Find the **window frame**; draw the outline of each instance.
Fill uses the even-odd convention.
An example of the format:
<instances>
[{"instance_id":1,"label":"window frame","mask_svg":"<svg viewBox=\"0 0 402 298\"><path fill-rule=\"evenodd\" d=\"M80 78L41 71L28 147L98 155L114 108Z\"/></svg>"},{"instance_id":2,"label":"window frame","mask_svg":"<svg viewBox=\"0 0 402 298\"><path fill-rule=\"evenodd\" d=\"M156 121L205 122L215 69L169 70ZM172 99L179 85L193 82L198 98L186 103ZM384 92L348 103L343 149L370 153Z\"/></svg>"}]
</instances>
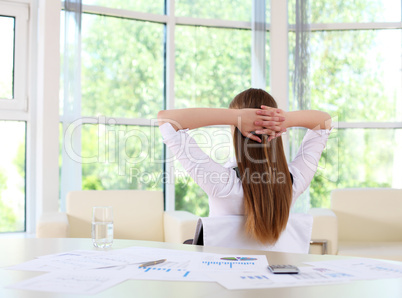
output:
<instances>
[{"instance_id":1,"label":"window frame","mask_svg":"<svg viewBox=\"0 0 402 298\"><path fill-rule=\"evenodd\" d=\"M25 185L24 198L24 231L10 232L18 234L25 233L32 234L35 228L36 213L37 209L34 197L35 187L34 183L35 159L35 134L34 123L36 118L33 112L36 109L29 108L29 97L35 97L32 91L36 90L34 86L34 81L35 75L31 57L36 53L32 48L33 34L32 27L34 23L30 13L34 5L29 0L11 1L4 1L0 0L0 6L1 16L14 17L14 36L13 99L0 99L0 121L25 122L25 174L24 181ZM10 233L6 232L2 235L10 235Z\"/></svg>"},{"instance_id":2,"label":"window frame","mask_svg":"<svg viewBox=\"0 0 402 298\"><path fill-rule=\"evenodd\" d=\"M0 101L0 111L9 110L14 111L16 110L26 112L28 107L27 82L28 77L27 74L28 73L26 65L27 65L28 47L26 46L28 38L29 9L27 5L18 3L8 3L0 2L0 10L2 16L13 17L15 21L14 26L15 30L14 33L14 52L13 83L13 99L6 99L2 98Z\"/></svg>"}]
</instances>

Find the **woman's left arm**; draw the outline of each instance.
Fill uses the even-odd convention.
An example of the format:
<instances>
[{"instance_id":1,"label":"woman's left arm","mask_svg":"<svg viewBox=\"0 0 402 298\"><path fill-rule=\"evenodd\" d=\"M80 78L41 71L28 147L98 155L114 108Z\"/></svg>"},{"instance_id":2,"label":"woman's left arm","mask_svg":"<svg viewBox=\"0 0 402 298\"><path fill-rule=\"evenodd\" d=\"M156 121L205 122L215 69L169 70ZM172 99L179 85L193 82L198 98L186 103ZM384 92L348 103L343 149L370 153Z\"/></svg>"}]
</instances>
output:
<instances>
[{"instance_id":1,"label":"woman's left arm","mask_svg":"<svg viewBox=\"0 0 402 298\"><path fill-rule=\"evenodd\" d=\"M257 112L260 109L230 109L208 108L189 108L187 109L163 110L158 113L158 118L159 126L168 122L173 126L175 130L188 129L193 129L206 126L217 125L232 125L237 127L242 133L246 137L261 143L261 139L257 136L251 133L263 127L254 123L262 123L264 120L264 128L269 127L273 133L281 131L281 123L286 119L280 115L274 108L269 115L258 115Z\"/></svg>"}]
</instances>

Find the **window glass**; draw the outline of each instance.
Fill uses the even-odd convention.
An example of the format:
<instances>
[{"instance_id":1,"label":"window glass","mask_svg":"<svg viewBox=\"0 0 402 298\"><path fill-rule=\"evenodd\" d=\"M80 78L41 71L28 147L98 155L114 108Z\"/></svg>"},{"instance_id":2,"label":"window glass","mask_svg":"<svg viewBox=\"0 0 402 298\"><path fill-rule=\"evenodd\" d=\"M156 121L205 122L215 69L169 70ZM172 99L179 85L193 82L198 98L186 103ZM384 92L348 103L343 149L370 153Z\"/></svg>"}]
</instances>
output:
<instances>
[{"instance_id":1,"label":"window glass","mask_svg":"<svg viewBox=\"0 0 402 298\"><path fill-rule=\"evenodd\" d=\"M296 34L293 32L289 32L288 35L288 58L289 56L288 63L288 69L289 87L288 91L289 105L289 110L293 110L293 105L292 103L294 99L293 96L294 96L293 91L293 83L295 71L294 57L295 51L295 47L296 41L295 43Z\"/></svg>"},{"instance_id":2,"label":"window glass","mask_svg":"<svg viewBox=\"0 0 402 298\"><path fill-rule=\"evenodd\" d=\"M200 107L210 107L223 108L228 107L230 102L236 94L248 88L251 84L251 32L247 30L224 29L188 26L176 26L176 57L175 96L175 108Z\"/></svg>"},{"instance_id":3,"label":"window glass","mask_svg":"<svg viewBox=\"0 0 402 298\"><path fill-rule=\"evenodd\" d=\"M270 74L271 76L270 69L270 57L271 59L270 50L270 36L269 32L267 32L266 37L266 75L266 89L264 89L268 92L270 92Z\"/></svg>"},{"instance_id":4,"label":"window glass","mask_svg":"<svg viewBox=\"0 0 402 298\"><path fill-rule=\"evenodd\" d=\"M270 8L271 1L266 1L266 22L269 23L270 23L271 7Z\"/></svg>"},{"instance_id":5,"label":"window glass","mask_svg":"<svg viewBox=\"0 0 402 298\"><path fill-rule=\"evenodd\" d=\"M382 121L389 122L402 120L401 88L402 78L400 69L401 61L400 47L401 41L401 30L360 30L358 31L315 31L310 34L310 68L309 72L310 82L311 108L328 111L333 117L338 117L337 121L348 121L369 122ZM293 60L293 51L290 50L290 70L292 78L294 69ZM290 33L290 49L294 46L294 33ZM292 79L290 81L292 91Z\"/></svg>"},{"instance_id":6,"label":"window glass","mask_svg":"<svg viewBox=\"0 0 402 298\"><path fill-rule=\"evenodd\" d=\"M206 2L202 0L176 0L175 3L176 15L189 17L200 18L223 19L228 20L247 21L251 21L252 1L248 0L247 1L241 0L220 0L208 1L207 5Z\"/></svg>"},{"instance_id":7,"label":"window glass","mask_svg":"<svg viewBox=\"0 0 402 298\"><path fill-rule=\"evenodd\" d=\"M0 121L0 138L5 141L6 139L6 145L0 146L0 232L14 232L25 231L25 155L25 134L26 122L20 121Z\"/></svg>"},{"instance_id":8,"label":"window glass","mask_svg":"<svg viewBox=\"0 0 402 298\"><path fill-rule=\"evenodd\" d=\"M82 126L82 151L81 156L83 157L82 168L82 188L99 190L108 189L130 189L153 190L162 190L162 184L164 177L162 173L163 163L162 164L163 144L158 127L114 125L105 125L101 124L93 125L87 124Z\"/></svg>"},{"instance_id":9,"label":"window glass","mask_svg":"<svg viewBox=\"0 0 402 298\"><path fill-rule=\"evenodd\" d=\"M322 109L330 111L339 117L339 121L402 121L401 88L402 78L400 69L401 63L400 47L401 43L401 30L374 30L372 31L345 31L315 32L311 34L311 86L311 108L316 109Z\"/></svg>"},{"instance_id":10,"label":"window glass","mask_svg":"<svg viewBox=\"0 0 402 298\"><path fill-rule=\"evenodd\" d=\"M319 168L310 186L310 200L311 207L330 207L330 193L333 189L342 188L402 188L402 160L400 152L402 152L402 129L341 129L331 134L326 148L320 161Z\"/></svg>"},{"instance_id":11,"label":"window glass","mask_svg":"<svg viewBox=\"0 0 402 298\"><path fill-rule=\"evenodd\" d=\"M175 91L175 108L205 107L227 108L230 102L236 94L250 87L251 83L251 32L247 30L209 28L188 26L176 26L176 62ZM207 216L209 212L207 195L185 172L177 161L175 164L176 176L175 197L177 210L187 210L201 216ZM226 128L204 128L191 132L198 143L202 145L205 152L218 162L223 163L229 158L228 152L232 146L232 142L227 135L219 135L225 132L230 135L230 129ZM219 146L223 147L216 150Z\"/></svg>"},{"instance_id":12,"label":"window glass","mask_svg":"<svg viewBox=\"0 0 402 298\"><path fill-rule=\"evenodd\" d=\"M13 90L14 80L14 36L15 18L11 17L0 16L0 38L1 42L0 51L0 99L10 99L14 98Z\"/></svg>"},{"instance_id":13,"label":"window glass","mask_svg":"<svg viewBox=\"0 0 402 298\"><path fill-rule=\"evenodd\" d=\"M186 210L200 216L208 216L209 212L208 197L205 192L201 189L187 173L177 160L175 163L175 208L178 210ZM234 154L233 144L230 128L225 126L226 127L211 127L198 129L189 131L190 134L204 152L216 162L222 164L226 163ZM205 179L209 179L210 176L206 176Z\"/></svg>"},{"instance_id":14,"label":"window glass","mask_svg":"<svg viewBox=\"0 0 402 298\"><path fill-rule=\"evenodd\" d=\"M82 115L86 116L99 115L128 118L155 118L158 111L163 108L164 83L164 26L160 24L94 15L84 14L82 28Z\"/></svg>"},{"instance_id":15,"label":"window glass","mask_svg":"<svg viewBox=\"0 0 402 298\"><path fill-rule=\"evenodd\" d=\"M120 0L82 0L83 4L90 5L104 6L106 7L118 9L122 9L138 11L142 12L160 14L164 14L165 8L165 0L138 0L134 1Z\"/></svg>"},{"instance_id":16,"label":"window glass","mask_svg":"<svg viewBox=\"0 0 402 298\"><path fill-rule=\"evenodd\" d=\"M401 22L401 1L397 0L315 0L313 1L309 1L310 6L309 15L309 23L327 23L358 22ZM288 0L288 15L290 24L295 24L295 10L296 0Z\"/></svg>"}]
</instances>

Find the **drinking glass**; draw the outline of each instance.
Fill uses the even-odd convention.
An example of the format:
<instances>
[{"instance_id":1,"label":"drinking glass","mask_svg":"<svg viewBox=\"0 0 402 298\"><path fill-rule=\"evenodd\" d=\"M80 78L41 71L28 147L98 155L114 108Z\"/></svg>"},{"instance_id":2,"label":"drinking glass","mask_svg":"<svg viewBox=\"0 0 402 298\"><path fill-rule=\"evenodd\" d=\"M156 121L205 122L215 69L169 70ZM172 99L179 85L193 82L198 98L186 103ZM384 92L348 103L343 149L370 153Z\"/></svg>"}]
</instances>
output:
<instances>
[{"instance_id":1,"label":"drinking glass","mask_svg":"<svg viewBox=\"0 0 402 298\"><path fill-rule=\"evenodd\" d=\"M113 211L111 206L100 206L98 207L93 207L92 228L92 236L93 246L100 248L106 248L112 246L113 240Z\"/></svg>"}]
</instances>

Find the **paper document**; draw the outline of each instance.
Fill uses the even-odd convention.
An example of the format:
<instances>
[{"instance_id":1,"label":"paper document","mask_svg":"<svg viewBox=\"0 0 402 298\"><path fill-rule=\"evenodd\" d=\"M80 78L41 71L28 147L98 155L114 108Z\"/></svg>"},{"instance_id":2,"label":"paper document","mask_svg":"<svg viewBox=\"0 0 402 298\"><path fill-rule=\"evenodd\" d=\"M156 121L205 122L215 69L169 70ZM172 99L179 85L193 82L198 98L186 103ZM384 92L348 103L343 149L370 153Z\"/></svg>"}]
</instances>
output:
<instances>
[{"instance_id":1,"label":"paper document","mask_svg":"<svg viewBox=\"0 0 402 298\"><path fill-rule=\"evenodd\" d=\"M132 260L128 260L116 257L108 257L108 254L104 252L94 251L73 251L73 252L42 256L36 259L17 265L6 268L8 269L15 270L38 271L50 272L57 271L68 271L85 270L97 268L123 265Z\"/></svg>"},{"instance_id":2,"label":"paper document","mask_svg":"<svg viewBox=\"0 0 402 298\"><path fill-rule=\"evenodd\" d=\"M72 272L51 272L34 278L19 282L7 287L8 288L37 291L52 292L75 294L85 294L90 295L95 294L118 284L126 280L123 276L115 276L90 270L86 271Z\"/></svg>"},{"instance_id":3,"label":"paper document","mask_svg":"<svg viewBox=\"0 0 402 298\"><path fill-rule=\"evenodd\" d=\"M27 262L7 268L7 269L49 272L40 276L16 284L9 287L20 289L79 294L94 294L117 284L127 279L217 282L228 289L244 289L306 286L320 284L341 283L355 280L389 278L402 277L402 268L401 264L362 258L307 263L310 267L299 267L300 274L273 274L267 269L268 263L266 255L230 255L141 247L132 247L128 248L104 251L88 250L79 250L42 256ZM139 267L143 264L161 259L167 259L163 263Z\"/></svg>"},{"instance_id":4,"label":"paper document","mask_svg":"<svg viewBox=\"0 0 402 298\"><path fill-rule=\"evenodd\" d=\"M353 279L374 279L391 278L395 278L402 277L402 263L395 263L384 261L377 260L373 259L359 258L352 258L354 259L349 259L330 261L312 262L308 262L304 263L317 267L321 267L341 271L353 275Z\"/></svg>"},{"instance_id":5,"label":"paper document","mask_svg":"<svg viewBox=\"0 0 402 298\"><path fill-rule=\"evenodd\" d=\"M152 257L154 259L167 259L166 262L149 267L139 268L138 265L126 265L106 269L115 274L120 274L126 276L131 279L152 280L166 280L189 281L214 281L205 273L223 270L261 270L267 267L268 263L265 255L242 256L236 255L223 255L195 252L180 251L174 250L153 248L133 247L132 248L117 250L113 253L125 256L130 255L141 256L142 259L148 259Z\"/></svg>"},{"instance_id":6,"label":"paper document","mask_svg":"<svg viewBox=\"0 0 402 298\"><path fill-rule=\"evenodd\" d=\"M267 288L289 287L300 286L308 286L318 284L327 284L348 282L350 280L350 276L342 273L331 270L326 270L310 267L299 267L301 273L297 274L272 274L269 270L257 272L258 271L242 271L220 272L209 273L210 277L226 288L232 290L246 289Z\"/></svg>"},{"instance_id":7,"label":"paper document","mask_svg":"<svg viewBox=\"0 0 402 298\"><path fill-rule=\"evenodd\" d=\"M12 285L11 287L20 289L79 294L93 294L119 283L127 279L146 280L202 281L207 282L216 281L207 274L213 272L236 272L240 270L255 270L260 271L267 268L268 263L265 255L222 255L197 252L141 247L131 247L123 249L104 251L80 250L38 257L34 260L10 267L8 269L18 270L41 271L49 273ZM166 258L165 262L151 266L139 267L144 263L153 261Z\"/></svg>"}]
</instances>

